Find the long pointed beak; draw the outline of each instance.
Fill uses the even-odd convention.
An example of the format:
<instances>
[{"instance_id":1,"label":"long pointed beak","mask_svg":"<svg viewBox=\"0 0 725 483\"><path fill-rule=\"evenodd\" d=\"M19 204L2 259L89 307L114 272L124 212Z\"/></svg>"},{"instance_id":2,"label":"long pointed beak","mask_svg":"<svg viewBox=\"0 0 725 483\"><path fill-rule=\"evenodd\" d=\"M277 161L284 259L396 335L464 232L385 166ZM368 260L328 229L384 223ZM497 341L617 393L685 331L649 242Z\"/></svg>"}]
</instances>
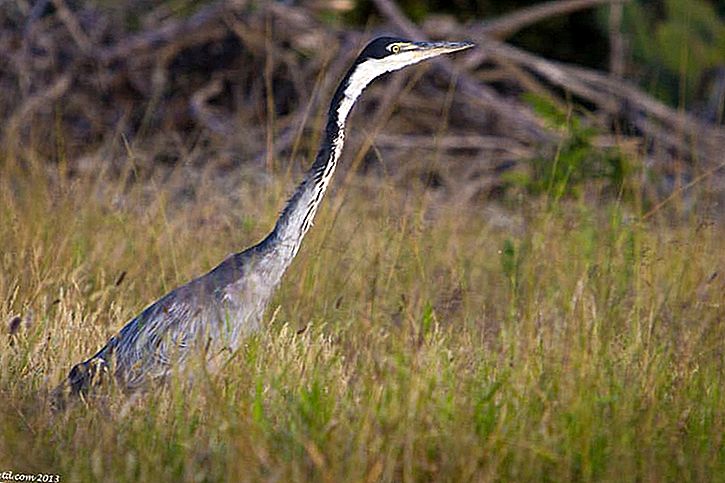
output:
<instances>
[{"instance_id":1,"label":"long pointed beak","mask_svg":"<svg viewBox=\"0 0 725 483\"><path fill-rule=\"evenodd\" d=\"M431 57L467 49L476 45L472 42L467 41L457 42L448 42L442 41L440 42L413 42L408 50L418 51L426 53L426 57Z\"/></svg>"}]
</instances>

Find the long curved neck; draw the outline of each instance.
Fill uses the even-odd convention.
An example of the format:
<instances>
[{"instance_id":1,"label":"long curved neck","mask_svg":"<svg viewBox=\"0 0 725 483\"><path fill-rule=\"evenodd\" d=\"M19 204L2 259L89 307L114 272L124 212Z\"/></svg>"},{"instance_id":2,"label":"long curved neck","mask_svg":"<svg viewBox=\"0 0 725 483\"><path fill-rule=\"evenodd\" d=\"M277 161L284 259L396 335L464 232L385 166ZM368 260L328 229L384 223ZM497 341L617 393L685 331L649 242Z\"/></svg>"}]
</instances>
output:
<instances>
[{"instance_id":1,"label":"long curved neck","mask_svg":"<svg viewBox=\"0 0 725 483\"><path fill-rule=\"evenodd\" d=\"M365 63L353 65L339 85L332 99L328 114L328 118L322 142L314 162L305 175L303 180L289 199L277 222L273 231L258 245L275 258L277 269L272 277L279 279L297 253L304 237L311 226L320 204L336 168L344 144L346 120L355 102L365 88L379 73L365 67Z\"/></svg>"}]
</instances>

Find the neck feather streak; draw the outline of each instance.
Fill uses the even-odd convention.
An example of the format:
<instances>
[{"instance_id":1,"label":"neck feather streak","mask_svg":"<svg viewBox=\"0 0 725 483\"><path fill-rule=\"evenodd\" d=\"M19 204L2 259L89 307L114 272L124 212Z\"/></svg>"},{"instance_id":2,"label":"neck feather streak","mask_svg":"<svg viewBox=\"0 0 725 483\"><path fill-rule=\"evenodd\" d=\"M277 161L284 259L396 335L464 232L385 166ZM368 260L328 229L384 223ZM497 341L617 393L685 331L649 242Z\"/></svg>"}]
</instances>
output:
<instances>
[{"instance_id":1,"label":"neck feather streak","mask_svg":"<svg viewBox=\"0 0 725 483\"><path fill-rule=\"evenodd\" d=\"M272 232L261 244L278 262L279 272L274 274L279 280L296 254L306 233L312 225L315 216L336 168L344 143L346 120L355 102L365 87L375 76L367 69L361 70L359 65L346 75L334 95L331 103L324 137L314 163L306 173L303 180L289 199Z\"/></svg>"}]
</instances>

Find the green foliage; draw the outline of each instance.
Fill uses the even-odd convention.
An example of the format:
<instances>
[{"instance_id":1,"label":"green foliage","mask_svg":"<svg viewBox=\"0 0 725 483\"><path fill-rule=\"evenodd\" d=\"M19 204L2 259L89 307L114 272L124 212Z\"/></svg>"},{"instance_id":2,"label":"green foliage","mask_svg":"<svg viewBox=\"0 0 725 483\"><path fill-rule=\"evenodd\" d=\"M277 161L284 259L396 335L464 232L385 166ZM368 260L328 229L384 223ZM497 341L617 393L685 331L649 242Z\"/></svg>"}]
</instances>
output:
<instances>
[{"instance_id":1,"label":"green foliage","mask_svg":"<svg viewBox=\"0 0 725 483\"><path fill-rule=\"evenodd\" d=\"M725 20L715 11L714 3L706 0L664 0L661 11L655 11L653 4L642 2L627 2L625 9L625 31L632 39L633 68L639 75L646 86L651 87L656 94L673 105L684 103L689 106L700 86L703 74L710 68L725 65Z\"/></svg>"},{"instance_id":2,"label":"green foliage","mask_svg":"<svg viewBox=\"0 0 725 483\"><path fill-rule=\"evenodd\" d=\"M426 302L424 306L422 315L421 320L421 330L424 335L428 335L433 327L435 320L434 306L430 302Z\"/></svg>"},{"instance_id":3,"label":"green foliage","mask_svg":"<svg viewBox=\"0 0 725 483\"><path fill-rule=\"evenodd\" d=\"M484 440L490 436L496 428L501 407L501 405L496 396L503 384L501 381L493 381L487 387L483 387L475 396L474 409L474 417L475 431L478 436Z\"/></svg>"},{"instance_id":4,"label":"green foliage","mask_svg":"<svg viewBox=\"0 0 725 483\"><path fill-rule=\"evenodd\" d=\"M516 249L513 242L509 239L505 239L504 242L500 257L501 257L501 265L504 274L510 282L512 287L516 288L519 271L520 259L516 253Z\"/></svg>"},{"instance_id":5,"label":"green foliage","mask_svg":"<svg viewBox=\"0 0 725 483\"><path fill-rule=\"evenodd\" d=\"M531 94L525 94L525 99L540 117L552 127L562 133L563 137L554 156L537 156L529 160L530 168L528 172L516 172L508 174L504 179L508 187L519 187L531 194L538 195L544 194L557 201L563 197L576 197L581 195L584 187L593 182L599 184L605 192L619 195L626 186L631 171L630 162L615 148L603 148L594 146L594 140L598 132L595 128L586 125L574 111L564 112L548 99Z\"/></svg>"}]
</instances>

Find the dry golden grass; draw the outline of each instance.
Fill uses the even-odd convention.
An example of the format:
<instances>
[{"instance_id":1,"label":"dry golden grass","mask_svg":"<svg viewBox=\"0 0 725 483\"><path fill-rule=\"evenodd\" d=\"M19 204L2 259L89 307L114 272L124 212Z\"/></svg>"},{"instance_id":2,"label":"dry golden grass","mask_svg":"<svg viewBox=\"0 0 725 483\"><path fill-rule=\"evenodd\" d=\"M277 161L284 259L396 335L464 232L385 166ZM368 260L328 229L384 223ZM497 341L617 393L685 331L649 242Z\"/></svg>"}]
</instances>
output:
<instances>
[{"instance_id":1,"label":"dry golden grass","mask_svg":"<svg viewBox=\"0 0 725 483\"><path fill-rule=\"evenodd\" d=\"M270 228L290 186L289 182L220 184L201 175L192 182L195 196L179 198L176 178L190 179L186 173L142 183L66 177L33 163L20 166L6 159L0 171L0 322L20 314L23 320L14 336L4 329L0 337L0 471L59 474L63 481L428 481L536 480L541 481L713 481L725 476L725 371L725 230L698 217L669 227L665 222L640 223L617 204L594 206L573 200L550 206L530 202L513 210L520 220L508 229L492 227L480 207L442 204L423 189L353 186L331 194L270 308L268 330L250 338L221 373L204 377L191 389L174 384L130 402L115 395L53 415L46 409L45 394L74 364L97 349L132 316L169 289L207 270L231 251L254 243Z\"/></svg>"}]
</instances>

